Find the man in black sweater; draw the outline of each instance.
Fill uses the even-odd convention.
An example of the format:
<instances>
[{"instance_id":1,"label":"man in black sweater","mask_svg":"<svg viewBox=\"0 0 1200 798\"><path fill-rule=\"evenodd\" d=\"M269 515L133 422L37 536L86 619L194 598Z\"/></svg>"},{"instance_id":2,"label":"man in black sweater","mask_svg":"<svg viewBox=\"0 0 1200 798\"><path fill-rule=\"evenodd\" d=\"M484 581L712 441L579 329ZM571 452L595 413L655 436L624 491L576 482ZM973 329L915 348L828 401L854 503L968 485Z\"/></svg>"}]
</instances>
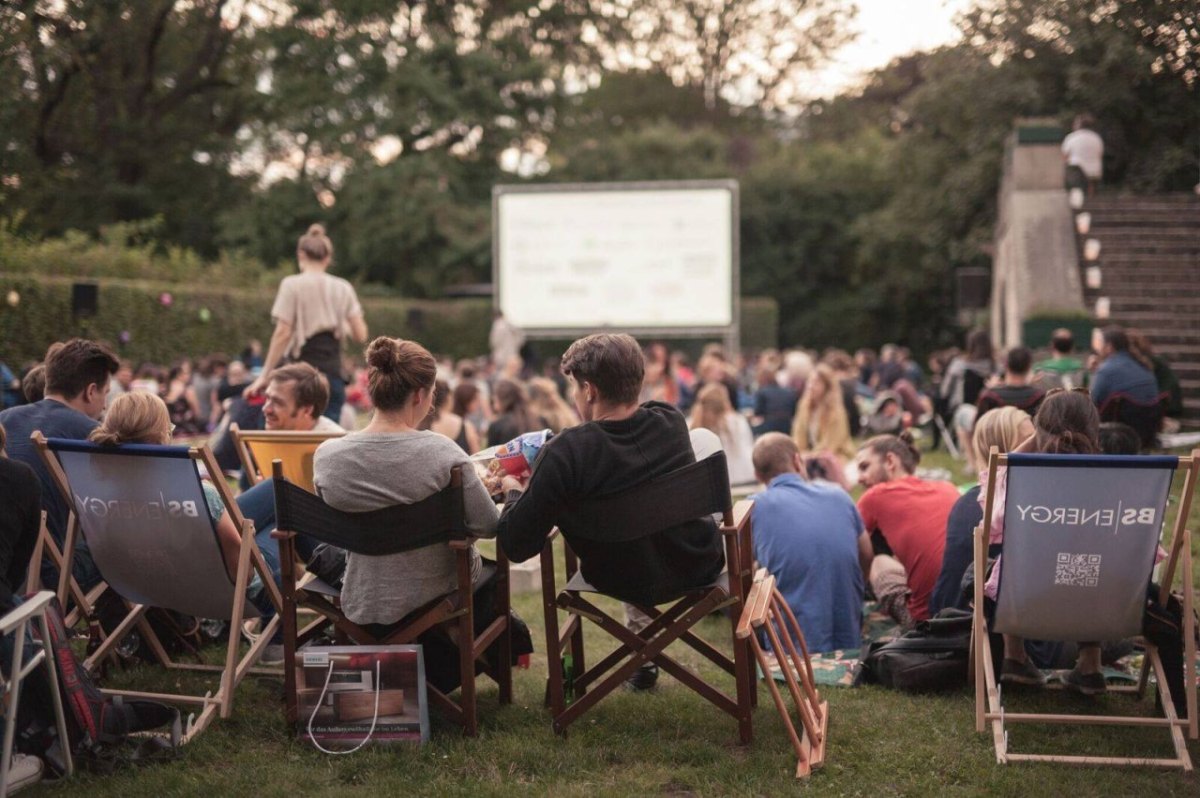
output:
<instances>
[{"instance_id":1,"label":"man in black sweater","mask_svg":"<svg viewBox=\"0 0 1200 798\"><path fill-rule=\"evenodd\" d=\"M571 510L578 501L612 494L693 463L695 458L685 419L674 407L660 402L637 403L645 368L640 346L630 335L598 334L575 341L563 356L561 370L574 384L576 406L584 424L566 429L543 446L526 485L508 476L503 482L507 500L496 534L508 558L517 563L539 554L550 531L557 526L580 559L583 577L598 590L633 604L654 605L671 601L689 589L712 583L725 565L719 534L710 518L699 519L629 542L607 544L572 535ZM631 688L646 689L654 685L657 667L649 663L630 679ZM627 606L627 625L636 632L647 624L645 616Z\"/></svg>"}]
</instances>

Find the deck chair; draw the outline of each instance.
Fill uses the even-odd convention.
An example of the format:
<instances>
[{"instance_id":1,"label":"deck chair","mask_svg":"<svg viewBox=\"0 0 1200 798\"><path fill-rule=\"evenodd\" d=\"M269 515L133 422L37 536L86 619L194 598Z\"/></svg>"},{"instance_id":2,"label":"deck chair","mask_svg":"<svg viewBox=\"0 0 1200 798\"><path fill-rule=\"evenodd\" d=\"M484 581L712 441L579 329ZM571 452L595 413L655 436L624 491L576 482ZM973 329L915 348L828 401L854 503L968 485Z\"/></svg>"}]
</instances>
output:
<instances>
[{"instance_id":1,"label":"deck chair","mask_svg":"<svg viewBox=\"0 0 1200 798\"><path fill-rule=\"evenodd\" d=\"M666 611L638 605L653 621L638 635L584 597L599 592L584 579L579 562L565 539L567 581L561 592L556 587L553 542L560 532L552 531L541 554L541 564L549 673L546 698L555 732L564 735L569 726L645 664L651 662L737 720L741 743L752 741L751 713L756 699L749 642L736 637L736 625L752 580L751 501L732 504L724 452L719 452L700 461L613 495L582 502L573 509L569 523L572 536L620 545L691 520L718 513L723 517L720 532L724 540L727 569L716 581L680 595ZM684 643L734 677L735 698L714 687L664 652L676 640ZM691 628L707 615L720 610L729 612L733 659L692 633ZM586 618L616 639L621 645L590 668L585 668L582 620ZM571 673L564 672L563 652L571 654ZM559 609L569 614L560 630ZM574 692L574 702L567 704L567 689Z\"/></svg>"},{"instance_id":2,"label":"deck chair","mask_svg":"<svg viewBox=\"0 0 1200 798\"><path fill-rule=\"evenodd\" d=\"M1102 421L1123 423L1134 429L1138 434L1143 450L1157 447L1157 436L1161 429L1165 409L1170 399L1170 393L1164 392L1158 395L1152 403L1137 402L1125 393L1114 394L1106 399L1099 409L1099 414Z\"/></svg>"},{"instance_id":3,"label":"deck chair","mask_svg":"<svg viewBox=\"0 0 1200 798\"><path fill-rule=\"evenodd\" d=\"M291 482L313 493L313 457L318 446L327 440L344 436L345 432L315 432L243 430L235 423L230 425L229 430L246 476L251 485L257 484L269 476L261 466L278 460L282 462L284 476Z\"/></svg>"},{"instance_id":4,"label":"deck chair","mask_svg":"<svg viewBox=\"0 0 1200 798\"><path fill-rule=\"evenodd\" d=\"M62 551L49 531L46 522L46 514L43 510L38 538L35 544L28 569L25 590L28 594L37 593L42 589L41 570L44 559L49 558L58 570L59 578L55 592L61 607L65 608L64 623L67 628L73 628L82 620L94 620L94 607L97 600L109 587L102 581L86 592L68 569L64 567L65 560ZM68 524L73 523L69 513Z\"/></svg>"},{"instance_id":5,"label":"deck chair","mask_svg":"<svg viewBox=\"0 0 1200 798\"><path fill-rule=\"evenodd\" d=\"M321 498L290 482L284 475L283 464L278 460L273 462L277 528L272 534L280 541L286 705L286 718L293 726L298 720L298 698L295 667L297 651L330 623L339 636L359 645L412 644L425 632L439 626L451 626L457 631L461 685L458 703L427 682L428 702L472 737L478 732L476 677L476 663L493 643L498 641L497 665L486 672L498 684L500 704L512 703L510 604L508 562L498 546L495 566L485 565L485 578L495 579L496 619L476 634L474 596L470 570L471 542L465 527L461 465L452 468L448 487L419 502L366 512L343 512L330 507ZM448 545L456 554L458 588L411 613L385 636L379 636L346 618L338 604L339 590L314 577L298 585L294 538L299 533L356 554L378 556L411 551L431 545ZM302 630L298 628L297 609L316 611L319 619Z\"/></svg>"},{"instance_id":6,"label":"deck chair","mask_svg":"<svg viewBox=\"0 0 1200 798\"><path fill-rule=\"evenodd\" d=\"M750 641L761 673L785 726L798 759L796 778L807 778L813 769L824 764L828 725L828 706L817 690L809 653L803 633L789 605L776 586L775 578L763 568L756 573L737 628L737 639ZM783 696L775 683L771 658L773 652L775 664L782 672L802 727L799 733L796 729ZM763 648L762 637L770 642L770 653Z\"/></svg>"},{"instance_id":7,"label":"deck chair","mask_svg":"<svg viewBox=\"0 0 1200 798\"><path fill-rule=\"evenodd\" d=\"M16 728L22 681L40 665L45 669L51 695L58 739L65 741L69 738L53 655L48 653L44 644L37 641L30 643L38 649L32 656L25 657L26 633L31 624L35 624L41 641L51 640L46 613L54 594L49 591L40 591L0 618L0 636L14 635L12 664L0 663L7 672L0 672L0 680L5 708L3 747L0 757L0 795L8 795L8 777L11 765L13 744L16 738ZM73 764L69 745L61 745L66 777L73 773Z\"/></svg>"},{"instance_id":8,"label":"deck chair","mask_svg":"<svg viewBox=\"0 0 1200 798\"><path fill-rule=\"evenodd\" d=\"M161 665L167 669L219 675L215 693L155 693L132 690L109 690L105 693L198 707L201 713L190 722L182 741L186 742L205 729L217 713L224 719L231 715L235 690L247 673L278 674L253 667L280 622L273 617L257 642L239 659L239 635L230 634L223 666L174 662L144 616L150 608L158 607L201 618L227 620L235 631L244 618L259 617L259 612L245 597L253 572L258 574L271 602L279 608L279 592L254 540L253 523L243 518L222 478L213 482L242 537L237 573L230 579L201 485L200 465L211 474L221 474L208 448L132 444L109 448L83 441L45 438L35 431L33 441L73 510L63 555L70 561L77 538L82 534L105 581L124 600L129 612L83 662L89 672L136 628Z\"/></svg>"},{"instance_id":9,"label":"deck chair","mask_svg":"<svg viewBox=\"0 0 1200 798\"><path fill-rule=\"evenodd\" d=\"M1089 765L1144 765L1192 770L1183 730L1197 739L1197 711L1194 671L1196 659L1191 542L1184 527L1195 489L1200 457L1200 449L1189 457L1002 454L991 448L984 519L975 533L973 650L977 732L991 725L997 762L1042 761ZM997 468L1008 467L1001 570L992 631L1041 640L1105 641L1140 636L1150 580L1173 474L1185 468L1182 499L1164 570L1160 573L1161 600L1165 602L1178 564L1182 558L1187 719L1178 719L1157 647L1145 640L1145 664L1137 687L1109 687L1109 691L1143 693L1152 667L1164 717L1012 713L1004 710L984 615L984 590L987 544L995 499ZM1009 751L1006 723L1119 725L1164 728L1174 746L1175 758L1119 757L1017 753Z\"/></svg>"}]
</instances>

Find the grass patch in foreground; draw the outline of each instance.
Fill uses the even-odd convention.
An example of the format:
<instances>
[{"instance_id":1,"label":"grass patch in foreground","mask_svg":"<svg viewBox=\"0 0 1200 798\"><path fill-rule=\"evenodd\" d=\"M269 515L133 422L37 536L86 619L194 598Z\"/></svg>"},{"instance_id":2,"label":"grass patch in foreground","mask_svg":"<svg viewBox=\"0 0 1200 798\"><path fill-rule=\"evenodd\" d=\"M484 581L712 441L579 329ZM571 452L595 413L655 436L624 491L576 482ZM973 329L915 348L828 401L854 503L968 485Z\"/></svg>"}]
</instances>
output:
<instances>
[{"instance_id":1,"label":"grass patch in foreground","mask_svg":"<svg viewBox=\"0 0 1200 798\"><path fill-rule=\"evenodd\" d=\"M433 738L425 747L374 747L346 757L329 757L296 740L282 722L282 680L248 678L242 685L230 721L216 720L176 761L102 777L80 774L68 782L31 789L30 796L120 796L124 798L204 795L311 796L399 793L422 795L479 796L531 793L561 796L628 795L775 795L807 790L817 795L878 796L902 795L1095 796L1150 794L1193 796L1200 792L1196 778L1152 769L1078 768L1037 764L995 765L990 735L974 733L973 694L968 688L938 695L912 696L876 688L824 688L831 710L827 764L805 784L794 781L795 757L765 689L760 689L753 745L738 747L735 722L664 674L654 695L614 694L572 727L568 739L555 737L542 704L546 668L540 595L515 596L515 607L532 629L536 650L530 670L515 670L513 706L498 707L495 686L481 678L481 736L470 741L432 712ZM1011 746L1021 751L1168 756L1172 750L1162 729L1014 727ZM1152 714L1152 697L1138 704L1124 696L1106 696L1095 701L1051 692L1008 695L1009 710ZM172 678L147 667L112 676L112 686L170 687ZM705 662L677 644L668 651L724 687L729 684ZM701 636L728 650L728 625L710 617L701 626ZM588 659L594 661L612 646L587 625ZM931 453L921 465L955 467L943 453ZM1200 507L1194 506L1190 526L1200 529ZM1190 755L1200 763L1200 743L1189 742Z\"/></svg>"}]
</instances>

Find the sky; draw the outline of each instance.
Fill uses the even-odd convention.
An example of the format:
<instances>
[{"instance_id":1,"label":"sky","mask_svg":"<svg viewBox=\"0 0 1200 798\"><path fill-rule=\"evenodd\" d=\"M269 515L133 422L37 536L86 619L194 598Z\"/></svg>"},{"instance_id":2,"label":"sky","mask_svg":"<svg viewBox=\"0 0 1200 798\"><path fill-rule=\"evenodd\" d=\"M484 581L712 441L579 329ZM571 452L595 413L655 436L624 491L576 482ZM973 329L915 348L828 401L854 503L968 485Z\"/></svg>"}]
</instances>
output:
<instances>
[{"instance_id":1,"label":"sky","mask_svg":"<svg viewBox=\"0 0 1200 798\"><path fill-rule=\"evenodd\" d=\"M895 57L957 41L960 36L954 24L954 17L971 6L974 0L855 0L860 11L853 25L859 36L838 51L827 66L817 71L806 94L812 97L829 96L856 85L868 71L885 65Z\"/></svg>"}]
</instances>

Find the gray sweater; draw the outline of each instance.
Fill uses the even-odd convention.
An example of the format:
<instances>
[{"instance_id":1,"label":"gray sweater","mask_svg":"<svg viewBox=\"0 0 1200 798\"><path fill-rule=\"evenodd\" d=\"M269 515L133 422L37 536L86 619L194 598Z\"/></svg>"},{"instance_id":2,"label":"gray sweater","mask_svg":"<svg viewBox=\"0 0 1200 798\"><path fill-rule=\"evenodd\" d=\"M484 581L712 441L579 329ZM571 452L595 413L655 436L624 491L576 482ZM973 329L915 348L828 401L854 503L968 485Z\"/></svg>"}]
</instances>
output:
<instances>
[{"instance_id":1,"label":"gray sweater","mask_svg":"<svg viewBox=\"0 0 1200 798\"><path fill-rule=\"evenodd\" d=\"M462 449L445 436L429 431L401 433L354 433L322 443L314 457L314 481L317 492L331 507L350 512L368 511L396 504L418 502L448 486L451 467L463 463L464 506L468 531L476 537L493 537L499 513ZM456 589L455 553L443 543L398 554L381 556L348 555L341 599L342 610L354 623L394 623L424 604ZM481 568L480 556L471 549L471 570L473 582L478 579Z\"/></svg>"}]
</instances>

